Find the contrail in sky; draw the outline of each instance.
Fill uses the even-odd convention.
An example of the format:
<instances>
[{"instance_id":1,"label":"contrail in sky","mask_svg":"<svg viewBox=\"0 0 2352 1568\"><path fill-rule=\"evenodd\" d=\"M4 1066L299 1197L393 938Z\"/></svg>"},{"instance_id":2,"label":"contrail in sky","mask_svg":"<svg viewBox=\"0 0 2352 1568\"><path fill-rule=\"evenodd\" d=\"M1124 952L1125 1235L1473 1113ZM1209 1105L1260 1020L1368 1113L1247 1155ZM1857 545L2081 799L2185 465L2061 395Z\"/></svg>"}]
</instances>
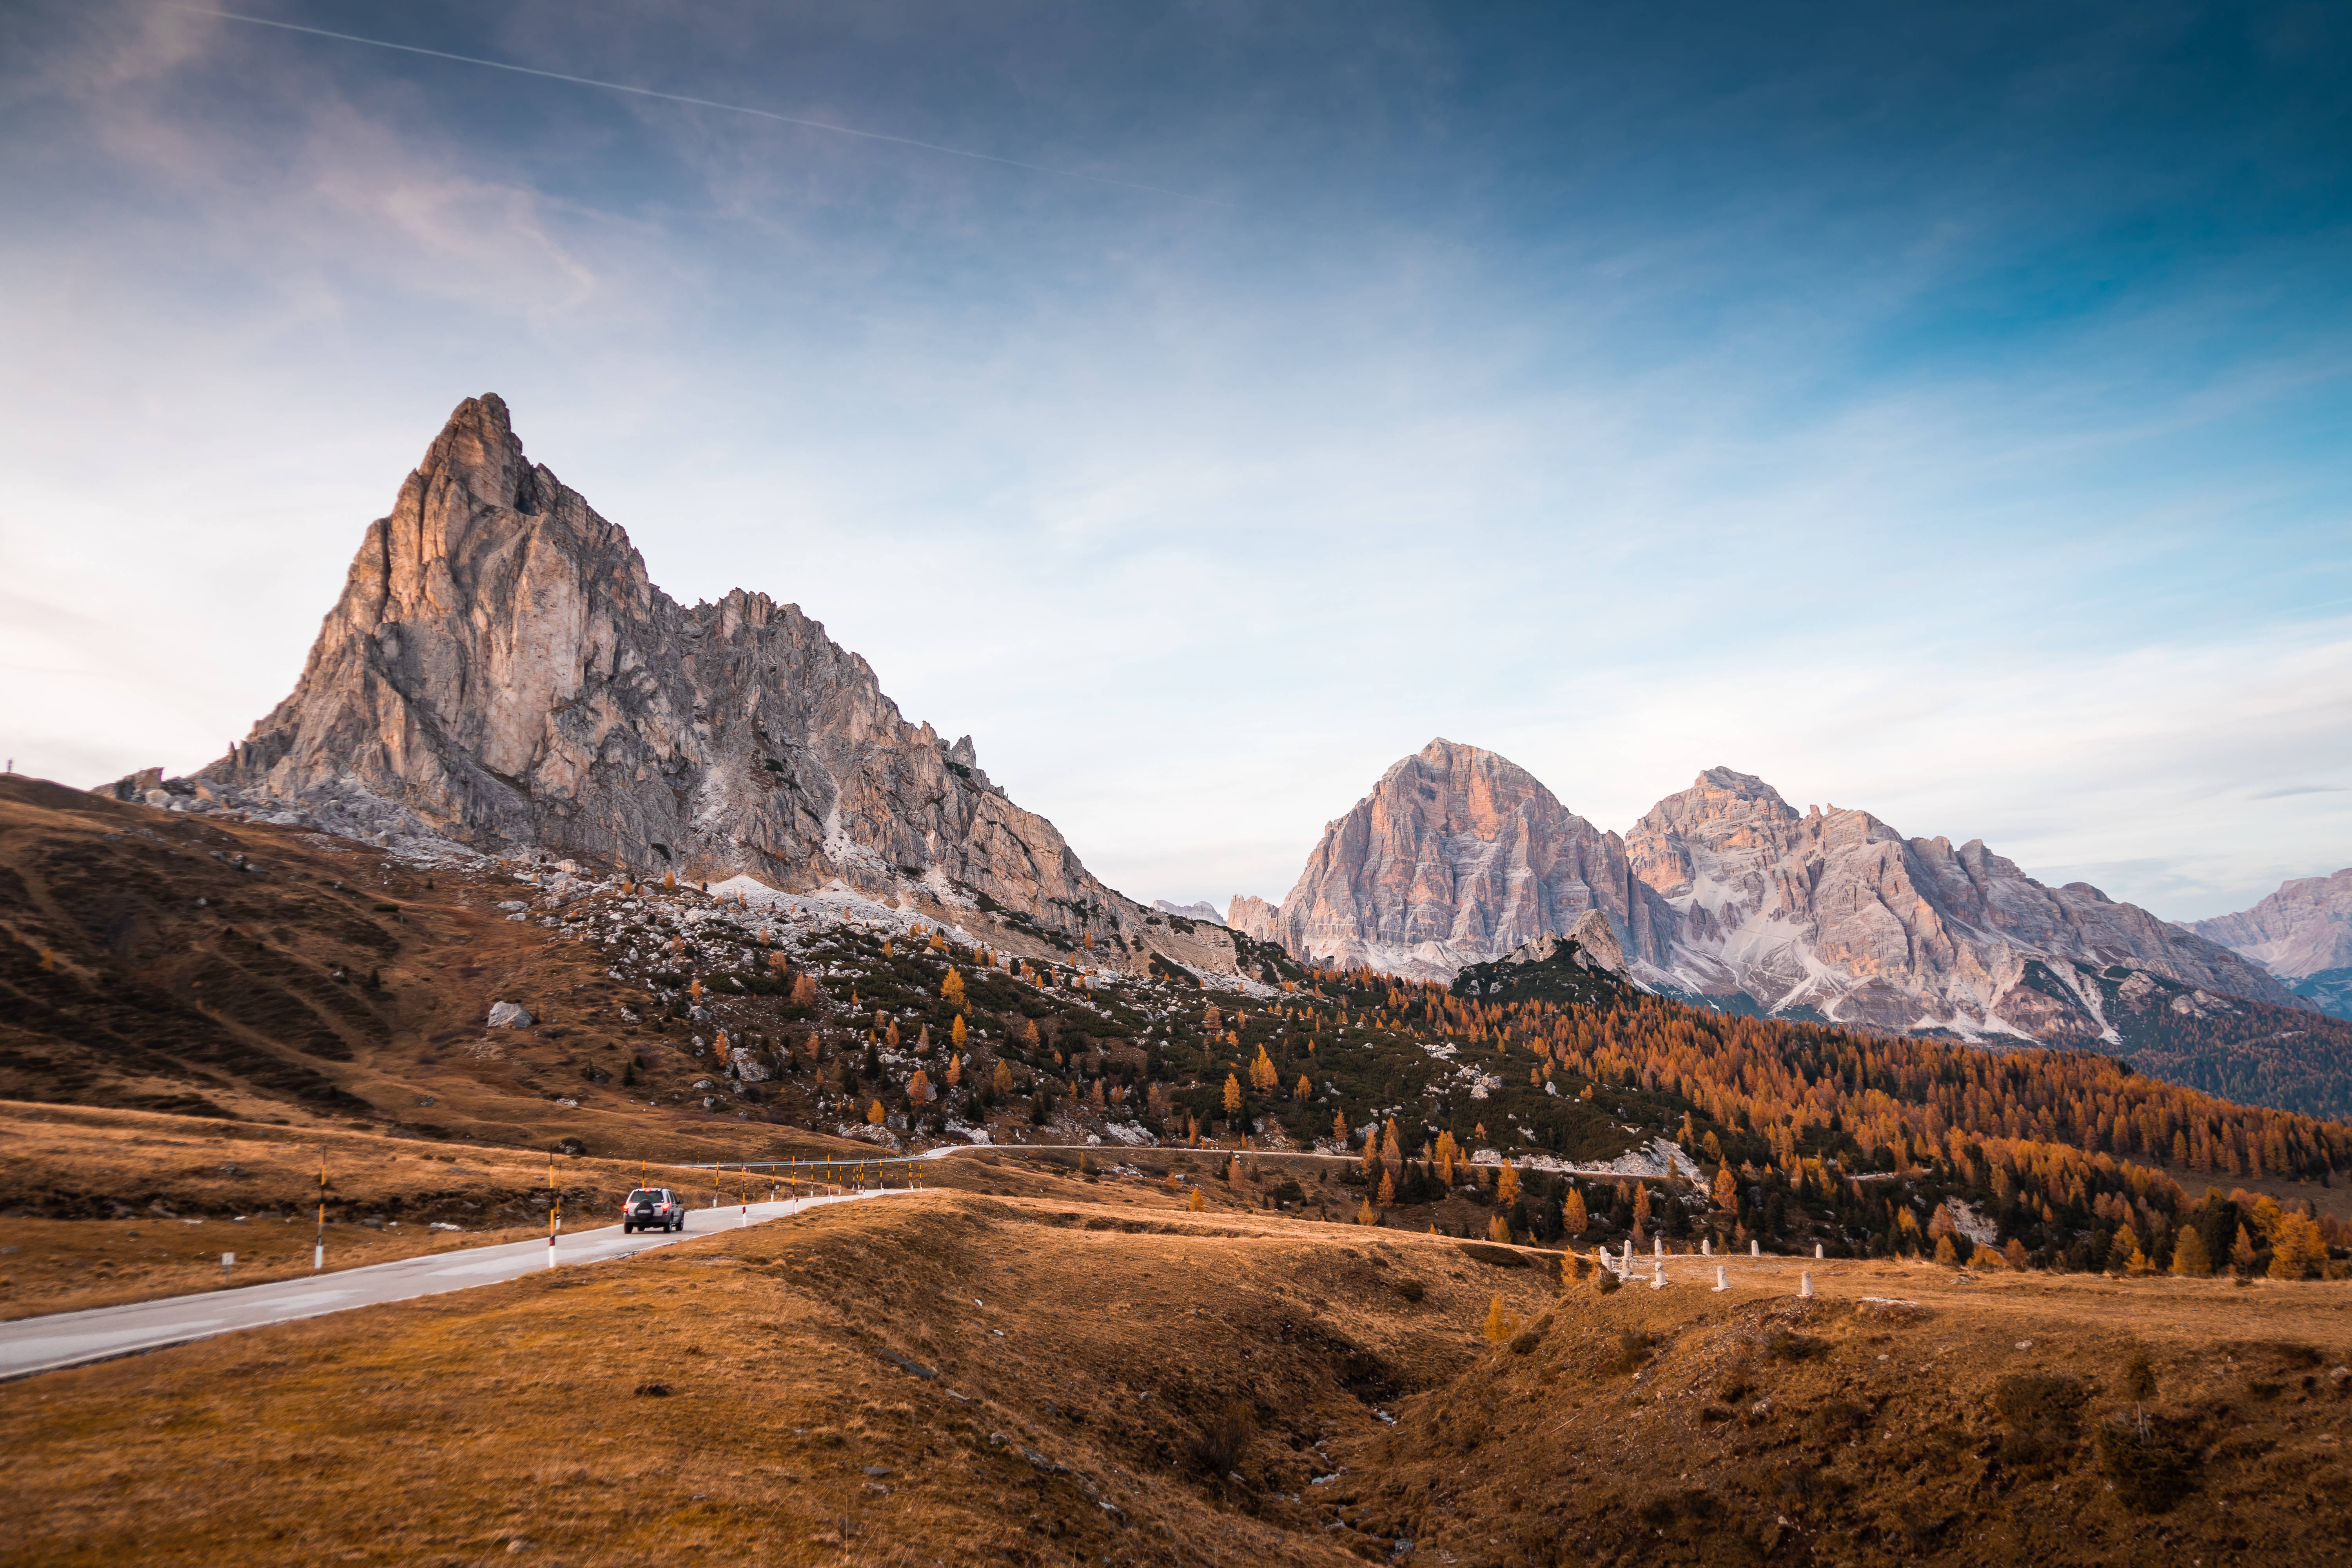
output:
<instances>
[{"instance_id":1,"label":"contrail in sky","mask_svg":"<svg viewBox=\"0 0 2352 1568\"><path fill-rule=\"evenodd\" d=\"M352 43L537 78L759 118L766 121L906 147L1066 178L1085 181L1209 205L1224 206L1224 202L1126 180L1038 164L996 155L704 99L285 22L206 8L166 3L166 8L189 14Z\"/></svg>"}]
</instances>

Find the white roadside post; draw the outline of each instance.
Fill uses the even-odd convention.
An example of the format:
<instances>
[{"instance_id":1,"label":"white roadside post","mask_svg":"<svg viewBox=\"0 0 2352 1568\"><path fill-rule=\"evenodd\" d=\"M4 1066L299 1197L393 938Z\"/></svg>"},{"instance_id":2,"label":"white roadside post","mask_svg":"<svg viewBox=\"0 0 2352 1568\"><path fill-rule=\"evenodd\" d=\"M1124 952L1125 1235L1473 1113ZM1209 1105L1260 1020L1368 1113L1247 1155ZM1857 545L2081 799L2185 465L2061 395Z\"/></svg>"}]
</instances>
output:
<instances>
[{"instance_id":1,"label":"white roadside post","mask_svg":"<svg viewBox=\"0 0 2352 1568\"><path fill-rule=\"evenodd\" d=\"M225 1252L220 1256L225 1285L228 1282L234 1267L236 1255L232 1252Z\"/></svg>"},{"instance_id":2,"label":"white roadside post","mask_svg":"<svg viewBox=\"0 0 2352 1568\"><path fill-rule=\"evenodd\" d=\"M1801 1284L1800 1296L1805 1298L1809 1298L1814 1295L1810 1271L1804 1271L1801 1276Z\"/></svg>"},{"instance_id":3,"label":"white roadside post","mask_svg":"<svg viewBox=\"0 0 2352 1568\"><path fill-rule=\"evenodd\" d=\"M1716 1283L1713 1289L1717 1293L1729 1290L1726 1268L1718 1264L1716 1269Z\"/></svg>"},{"instance_id":4,"label":"white roadside post","mask_svg":"<svg viewBox=\"0 0 2352 1568\"><path fill-rule=\"evenodd\" d=\"M1760 1244L1757 1239L1751 1238L1750 1247L1750 1254L1751 1258L1760 1257Z\"/></svg>"},{"instance_id":5,"label":"white roadside post","mask_svg":"<svg viewBox=\"0 0 2352 1568\"><path fill-rule=\"evenodd\" d=\"M1823 1244L1817 1242L1815 1247L1814 1255L1816 1260L1821 1260L1824 1258Z\"/></svg>"}]
</instances>

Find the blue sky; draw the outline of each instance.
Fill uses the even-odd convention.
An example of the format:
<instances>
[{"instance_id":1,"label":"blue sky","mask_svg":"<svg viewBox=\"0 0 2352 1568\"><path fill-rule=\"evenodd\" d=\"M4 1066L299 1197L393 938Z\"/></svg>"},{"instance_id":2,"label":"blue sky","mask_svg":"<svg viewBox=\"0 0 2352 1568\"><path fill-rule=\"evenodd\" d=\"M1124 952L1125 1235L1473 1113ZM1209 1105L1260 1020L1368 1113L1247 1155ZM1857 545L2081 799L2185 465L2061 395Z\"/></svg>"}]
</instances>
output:
<instances>
[{"instance_id":1,"label":"blue sky","mask_svg":"<svg viewBox=\"0 0 2352 1568\"><path fill-rule=\"evenodd\" d=\"M872 662L909 716L975 736L983 764L1115 885L1143 899L1282 895L1322 826L1433 734L1498 749L1609 828L1717 763L1763 774L1795 802L1868 807L1908 834L1983 838L2049 881L2084 879L2177 919L2219 912L2352 856L2352 16L2340 6L843 6L251 2L244 16L608 81L933 144L927 149L149 5L21 5L0 26L0 743L22 769L77 783L209 760L286 692L360 537L459 397L500 391L530 452L632 532L658 584L688 602L743 584L798 603Z\"/></svg>"}]
</instances>

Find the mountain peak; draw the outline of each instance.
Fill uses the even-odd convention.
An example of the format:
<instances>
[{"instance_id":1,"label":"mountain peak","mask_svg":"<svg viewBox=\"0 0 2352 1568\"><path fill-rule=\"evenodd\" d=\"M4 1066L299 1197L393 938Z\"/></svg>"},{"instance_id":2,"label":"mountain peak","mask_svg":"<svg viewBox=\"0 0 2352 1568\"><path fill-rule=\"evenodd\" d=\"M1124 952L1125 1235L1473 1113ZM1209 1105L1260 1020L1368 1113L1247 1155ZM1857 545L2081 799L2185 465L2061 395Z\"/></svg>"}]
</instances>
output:
<instances>
[{"instance_id":1,"label":"mountain peak","mask_svg":"<svg viewBox=\"0 0 2352 1568\"><path fill-rule=\"evenodd\" d=\"M1392 765L1346 816L1329 824L1297 882L1277 908L1246 910L1244 919L1268 924L1294 954L1328 956L1413 975L1449 976L1465 963L1486 961L1536 938L1570 930L1583 914L1599 908L1637 954L1652 953L1650 893L1627 875L1620 843L1567 808L1534 774L1496 752L1440 738Z\"/></svg>"},{"instance_id":2,"label":"mountain peak","mask_svg":"<svg viewBox=\"0 0 2352 1568\"><path fill-rule=\"evenodd\" d=\"M625 533L524 454L504 399L489 393L458 403L400 490L391 513L368 526L339 604L325 620L294 693L203 777L216 788L298 808L341 831L436 835L498 853L544 849L637 871L703 876L749 872L778 887L812 887L835 878L883 896L999 903L1065 931L1108 937L1144 913L1089 874L1050 823L1013 805L977 768L969 737L949 747L903 717L863 658L835 644L794 605L740 591L686 608L654 585Z\"/></svg>"},{"instance_id":3,"label":"mountain peak","mask_svg":"<svg viewBox=\"0 0 2352 1568\"><path fill-rule=\"evenodd\" d=\"M1787 804L1775 788L1758 776L1742 773L1727 767L1717 766L1701 771L1691 787L1695 790L1709 790L1731 795L1741 799Z\"/></svg>"}]
</instances>

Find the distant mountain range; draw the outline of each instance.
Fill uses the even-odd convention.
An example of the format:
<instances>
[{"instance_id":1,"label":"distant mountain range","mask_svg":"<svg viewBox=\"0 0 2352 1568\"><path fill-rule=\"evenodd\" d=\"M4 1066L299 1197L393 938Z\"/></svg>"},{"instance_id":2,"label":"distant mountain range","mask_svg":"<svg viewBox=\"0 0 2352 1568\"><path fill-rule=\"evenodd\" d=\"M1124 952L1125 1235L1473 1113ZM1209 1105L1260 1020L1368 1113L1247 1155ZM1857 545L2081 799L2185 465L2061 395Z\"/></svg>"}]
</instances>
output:
<instances>
[{"instance_id":1,"label":"distant mountain range","mask_svg":"<svg viewBox=\"0 0 2352 1568\"><path fill-rule=\"evenodd\" d=\"M2249 910L2189 923L2189 929L2252 960L2288 984L2294 994L2336 1016L2352 1019L2352 868L2326 876L2290 880Z\"/></svg>"},{"instance_id":2,"label":"distant mountain range","mask_svg":"<svg viewBox=\"0 0 2352 1568\"><path fill-rule=\"evenodd\" d=\"M1163 899L1154 900L1152 908L1164 914L1223 927L1227 923L1225 918L1204 900L1182 906Z\"/></svg>"},{"instance_id":3,"label":"distant mountain range","mask_svg":"<svg viewBox=\"0 0 2352 1568\"><path fill-rule=\"evenodd\" d=\"M1636 984L1728 1009L1832 1021L1867 1029L2126 1047L2152 1016L2207 1014L2242 999L2278 1009L2312 1010L2258 961L2081 882L2050 888L1980 843L1907 837L1865 811L1818 806L1801 814L1759 778L1718 766L1660 802L1624 836L1600 829L1565 806L1533 775L1496 753L1440 739L1391 768L1363 800L1328 826L1282 904L1236 899L1227 911L1234 928L1306 954L1442 980L1600 911L1617 938Z\"/></svg>"}]
</instances>

